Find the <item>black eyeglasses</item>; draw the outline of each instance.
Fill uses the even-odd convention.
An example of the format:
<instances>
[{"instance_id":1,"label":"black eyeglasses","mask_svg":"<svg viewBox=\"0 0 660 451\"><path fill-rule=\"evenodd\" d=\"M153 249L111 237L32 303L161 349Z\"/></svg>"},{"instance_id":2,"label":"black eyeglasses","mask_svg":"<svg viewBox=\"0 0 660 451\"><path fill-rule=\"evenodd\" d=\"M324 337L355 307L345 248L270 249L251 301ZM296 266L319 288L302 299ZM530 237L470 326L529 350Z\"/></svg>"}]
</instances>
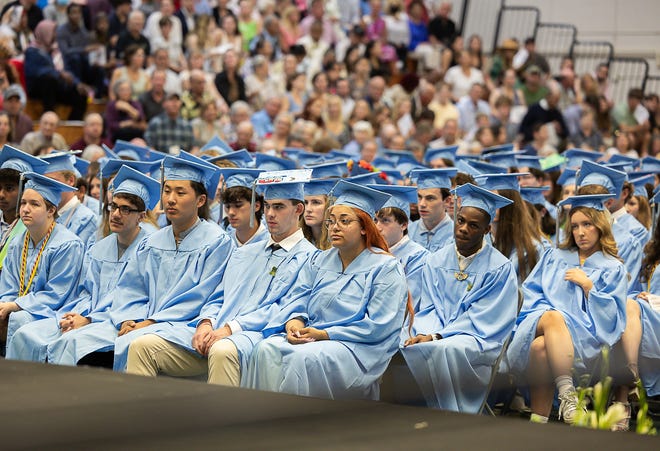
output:
<instances>
[{"instance_id":1,"label":"black eyeglasses","mask_svg":"<svg viewBox=\"0 0 660 451\"><path fill-rule=\"evenodd\" d=\"M132 209L129 207L124 205L120 206L114 203L111 203L107 205L107 209L109 212L113 212L119 209L120 215L125 216L131 213L137 213L142 211L138 209Z\"/></svg>"}]
</instances>

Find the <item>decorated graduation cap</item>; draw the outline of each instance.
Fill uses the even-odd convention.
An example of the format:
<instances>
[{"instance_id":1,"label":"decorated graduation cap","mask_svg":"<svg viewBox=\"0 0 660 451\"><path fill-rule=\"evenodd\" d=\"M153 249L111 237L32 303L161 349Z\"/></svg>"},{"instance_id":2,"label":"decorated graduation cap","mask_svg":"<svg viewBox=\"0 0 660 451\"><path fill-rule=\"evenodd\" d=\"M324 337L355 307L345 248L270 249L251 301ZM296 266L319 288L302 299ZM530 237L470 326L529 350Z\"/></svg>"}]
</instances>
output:
<instances>
[{"instance_id":1,"label":"decorated graduation cap","mask_svg":"<svg viewBox=\"0 0 660 451\"><path fill-rule=\"evenodd\" d=\"M67 192L77 191L77 188L65 184L45 176L32 172L27 172L22 174L22 178L27 180L23 188L23 192L28 189L36 190L45 200L56 206L58 206L60 202L62 193Z\"/></svg>"},{"instance_id":2,"label":"decorated graduation cap","mask_svg":"<svg viewBox=\"0 0 660 451\"><path fill-rule=\"evenodd\" d=\"M413 186L383 185L367 185L367 187L389 194L392 197L380 208L391 207L398 208L405 212L406 216L410 218L410 203L417 203L417 189Z\"/></svg>"},{"instance_id":3,"label":"decorated graduation cap","mask_svg":"<svg viewBox=\"0 0 660 451\"><path fill-rule=\"evenodd\" d=\"M512 143L506 143L508 144L497 145L489 147L486 148L481 151L482 155L486 156L486 155L494 153L505 152L510 152L514 150L514 144Z\"/></svg>"},{"instance_id":4,"label":"decorated graduation cap","mask_svg":"<svg viewBox=\"0 0 660 451\"><path fill-rule=\"evenodd\" d=\"M576 168L581 166L584 161L589 161L594 162L603 157L603 153L581 149L567 149L562 155L567 159L566 167L571 168Z\"/></svg>"},{"instance_id":5,"label":"decorated graduation cap","mask_svg":"<svg viewBox=\"0 0 660 451\"><path fill-rule=\"evenodd\" d=\"M123 166L117 174L112 183L113 195L122 194L131 194L136 196L143 200L147 210L153 210L160 199L160 189L161 187L159 182L127 166Z\"/></svg>"},{"instance_id":6,"label":"decorated graduation cap","mask_svg":"<svg viewBox=\"0 0 660 451\"><path fill-rule=\"evenodd\" d=\"M517 166L517 157L525 153L522 151L508 151L504 152L499 152L491 153L484 155L484 159L486 159L489 163L500 166L504 168L508 168Z\"/></svg>"},{"instance_id":7,"label":"decorated graduation cap","mask_svg":"<svg viewBox=\"0 0 660 451\"><path fill-rule=\"evenodd\" d=\"M277 171L294 170L296 167L296 163L292 160L269 155L262 153L256 153L256 159L255 166L263 171Z\"/></svg>"},{"instance_id":8,"label":"decorated graduation cap","mask_svg":"<svg viewBox=\"0 0 660 451\"><path fill-rule=\"evenodd\" d=\"M623 172L589 161L584 161L582 167L577 173L576 184L579 188L589 185L600 185L606 188L610 194L617 196L620 194L623 184L627 180L627 175Z\"/></svg>"},{"instance_id":9,"label":"decorated graduation cap","mask_svg":"<svg viewBox=\"0 0 660 451\"><path fill-rule=\"evenodd\" d=\"M578 207L586 207L595 209L601 211L605 210L604 202L616 196L609 194L598 194L596 195L581 195L571 196L559 202L557 206L570 205L572 209Z\"/></svg>"},{"instance_id":10,"label":"decorated graduation cap","mask_svg":"<svg viewBox=\"0 0 660 451\"><path fill-rule=\"evenodd\" d=\"M312 179L308 182L304 184L304 196L319 196L323 195L327 196L335 185L337 181L336 179Z\"/></svg>"},{"instance_id":11,"label":"decorated graduation cap","mask_svg":"<svg viewBox=\"0 0 660 451\"><path fill-rule=\"evenodd\" d=\"M219 180L219 168L210 164L201 164L176 157L168 156L162 161L163 172L162 177L164 181L170 180L177 181L187 180L202 183L211 199L215 196L216 191Z\"/></svg>"},{"instance_id":12,"label":"decorated graduation cap","mask_svg":"<svg viewBox=\"0 0 660 451\"><path fill-rule=\"evenodd\" d=\"M256 191L263 195L265 200L282 199L294 199L304 201L304 184L311 180L312 170L307 169L298 170L261 172L255 180Z\"/></svg>"},{"instance_id":13,"label":"decorated graduation cap","mask_svg":"<svg viewBox=\"0 0 660 451\"><path fill-rule=\"evenodd\" d=\"M459 146L448 146L439 148L435 148L427 150L424 155L424 163L429 164L431 161L439 159L445 159L455 161L456 157L456 153Z\"/></svg>"},{"instance_id":14,"label":"decorated graduation cap","mask_svg":"<svg viewBox=\"0 0 660 451\"><path fill-rule=\"evenodd\" d=\"M542 170L541 161L542 157L535 156L529 155L518 155L514 157L516 162L515 166L519 168L525 167L530 168L539 169L537 170Z\"/></svg>"},{"instance_id":15,"label":"decorated graduation cap","mask_svg":"<svg viewBox=\"0 0 660 451\"><path fill-rule=\"evenodd\" d=\"M629 180L634 186L634 195L642 196L648 199L648 192L646 188L646 184L655 185L655 175L648 175ZM633 175L633 173L629 175Z\"/></svg>"},{"instance_id":16,"label":"decorated graduation cap","mask_svg":"<svg viewBox=\"0 0 660 451\"><path fill-rule=\"evenodd\" d=\"M45 161L50 164L45 168L45 174L62 171L66 171L75 172L75 168L74 164L75 160L75 153L67 152L57 152L40 157Z\"/></svg>"},{"instance_id":17,"label":"decorated graduation cap","mask_svg":"<svg viewBox=\"0 0 660 451\"><path fill-rule=\"evenodd\" d=\"M200 148L202 152L207 150L216 149L223 153L230 153L234 151L228 144L217 135L214 135L209 141Z\"/></svg>"},{"instance_id":18,"label":"decorated graduation cap","mask_svg":"<svg viewBox=\"0 0 660 451\"><path fill-rule=\"evenodd\" d=\"M557 184L564 186L571 185L575 185L576 183L577 169L567 168L563 170L560 176L557 180Z\"/></svg>"},{"instance_id":19,"label":"decorated graduation cap","mask_svg":"<svg viewBox=\"0 0 660 451\"><path fill-rule=\"evenodd\" d=\"M238 151L234 151L217 156L209 158L206 161L210 163L214 163L221 160L227 161L231 161L239 167L246 168L255 162L254 161L250 153L247 150L243 149Z\"/></svg>"},{"instance_id":20,"label":"decorated graduation cap","mask_svg":"<svg viewBox=\"0 0 660 451\"><path fill-rule=\"evenodd\" d=\"M349 160L339 160L341 161L327 162L318 164L308 165L303 166L306 169L312 169L312 177L316 179L329 178L339 178L344 176L348 171L347 164Z\"/></svg>"},{"instance_id":21,"label":"decorated graduation cap","mask_svg":"<svg viewBox=\"0 0 660 451\"><path fill-rule=\"evenodd\" d=\"M329 195L336 197L333 205L342 205L356 208L366 213L373 218L378 210L384 206L391 196L383 192L366 186L360 185L341 179L336 184Z\"/></svg>"},{"instance_id":22,"label":"decorated graduation cap","mask_svg":"<svg viewBox=\"0 0 660 451\"><path fill-rule=\"evenodd\" d=\"M505 174L483 174L475 177L475 180L479 186L491 191L498 190L511 190L520 191L520 185L518 179L518 177L528 174L526 173L509 173Z\"/></svg>"},{"instance_id":23,"label":"decorated graduation cap","mask_svg":"<svg viewBox=\"0 0 660 451\"><path fill-rule=\"evenodd\" d=\"M502 196L496 194L486 189L468 183L458 187L453 190L454 193L461 198L461 208L468 207L478 208L486 212L490 218L490 222L492 222L498 209L513 203L514 202Z\"/></svg>"},{"instance_id":24,"label":"decorated graduation cap","mask_svg":"<svg viewBox=\"0 0 660 451\"><path fill-rule=\"evenodd\" d=\"M520 192L522 199L534 205L543 205L546 200L544 196L544 193L550 190L550 186L542 186L540 187L521 187Z\"/></svg>"},{"instance_id":25,"label":"decorated graduation cap","mask_svg":"<svg viewBox=\"0 0 660 451\"><path fill-rule=\"evenodd\" d=\"M612 164L625 162L634 168L640 167L641 161L637 158L621 154L614 154L609 158L608 163Z\"/></svg>"},{"instance_id":26,"label":"decorated graduation cap","mask_svg":"<svg viewBox=\"0 0 660 451\"><path fill-rule=\"evenodd\" d=\"M4 145L0 154L0 169L12 169L22 173L29 172L43 173L49 164L48 162L8 145Z\"/></svg>"},{"instance_id":27,"label":"decorated graduation cap","mask_svg":"<svg viewBox=\"0 0 660 451\"><path fill-rule=\"evenodd\" d=\"M442 168L440 169L425 169L415 170L411 172L411 179L416 180L417 185L417 189L442 188L450 189L452 185L451 178L457 174L458 170L455 168Z\"/></svg>"}]
</instances>

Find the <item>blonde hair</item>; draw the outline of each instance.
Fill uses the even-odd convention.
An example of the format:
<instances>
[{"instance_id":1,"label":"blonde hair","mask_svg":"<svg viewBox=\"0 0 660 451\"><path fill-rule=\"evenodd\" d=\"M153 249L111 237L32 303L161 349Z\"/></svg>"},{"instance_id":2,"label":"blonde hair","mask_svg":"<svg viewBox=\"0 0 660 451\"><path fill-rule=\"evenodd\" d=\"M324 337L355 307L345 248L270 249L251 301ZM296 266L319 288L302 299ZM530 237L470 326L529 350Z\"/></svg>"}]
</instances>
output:
<instances>
[{"instance_id":1,"label":"blonde hair","mask_svg":"<svg viewBox=\"0 0 660 451\"><path fill-rule=\"evenodd\" d=\"M559 245L559 249L564 249L577 250L578 248L571 229L570 220L575 213L580 212L589 218L593 224L599 230L599 242L602 252L620 260L616 242L613 236L611 225L611 217L606 210L602 211L587 207L580 206L571 209L568 215L568 220L566 226L564 242Z\"/></svg>"}]
</instances>

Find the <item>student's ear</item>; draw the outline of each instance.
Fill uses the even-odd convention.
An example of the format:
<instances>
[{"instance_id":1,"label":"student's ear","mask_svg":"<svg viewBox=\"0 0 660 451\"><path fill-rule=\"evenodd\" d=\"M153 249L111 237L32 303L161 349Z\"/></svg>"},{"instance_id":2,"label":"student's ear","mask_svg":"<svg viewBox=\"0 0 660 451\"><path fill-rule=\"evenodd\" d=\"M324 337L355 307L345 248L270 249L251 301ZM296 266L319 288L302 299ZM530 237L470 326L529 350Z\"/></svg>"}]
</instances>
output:
<instances>
[{"instance_id":1,"label":"student's ear","mask_svg":"<svg viewBox=\"0 0 660 451\"><path fill-rule=\"evenodd\" d=\"M206 205L207 198L206 194L202 194L198 196L197 204L197 208L201 208L205 203Z\"/></svg>"},{"instance_id":2,"label":"student's ear","mask_svg":"<svg viewBox=\"0 0 660 451\"><path fill-rule=\"evenodd\" d=\"M295 211L298 216L302 215L304 212L304 205L303 203L299 203L297 204L296 205L296 209Z\"/></svg>"}]
</instances>

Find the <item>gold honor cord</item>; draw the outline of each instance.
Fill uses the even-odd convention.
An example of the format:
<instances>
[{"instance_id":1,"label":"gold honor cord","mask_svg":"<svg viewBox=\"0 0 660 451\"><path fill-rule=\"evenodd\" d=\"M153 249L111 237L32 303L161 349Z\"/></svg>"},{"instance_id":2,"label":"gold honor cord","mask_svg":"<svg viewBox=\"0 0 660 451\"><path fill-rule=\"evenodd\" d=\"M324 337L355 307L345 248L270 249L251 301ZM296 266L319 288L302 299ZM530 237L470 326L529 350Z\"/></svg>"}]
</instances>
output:
<instances>
[{"instance_id":1,"label":"gold honor cord","mask_svg":"<svg viewBox=\"0 0 660 451\"><path fill-rule=\"evenodd\" d=\"M26 295L36 275L40 259L55 226L55 221L53 221L44 239L32 269L30 275L27 285L25 285L25 278L27 262L27 258L30 236L29 230L27 231L25 236L21 258L20 277L19 284L20 282L18 296L21 297Z\"/></svg>"}]
</instances>

